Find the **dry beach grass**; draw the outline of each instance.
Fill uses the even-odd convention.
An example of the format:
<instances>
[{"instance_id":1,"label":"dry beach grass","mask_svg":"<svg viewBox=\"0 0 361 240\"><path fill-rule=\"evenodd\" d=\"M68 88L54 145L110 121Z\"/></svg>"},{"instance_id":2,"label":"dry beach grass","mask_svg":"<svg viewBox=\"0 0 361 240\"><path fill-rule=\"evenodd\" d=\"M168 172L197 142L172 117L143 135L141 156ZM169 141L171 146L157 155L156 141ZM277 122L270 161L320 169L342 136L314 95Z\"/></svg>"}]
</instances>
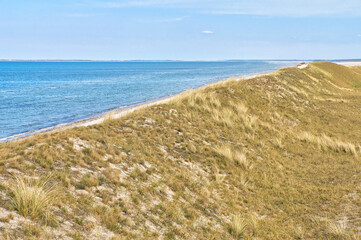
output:
<instances>
[{"instance_id":1,"label":"dry beach grass","mask_svg":"<svg viewBox=\"0 0 361 240\"><path fill-rule=\"evenodd\" d=\"M360 108L361 92L361 72L359 67L349 67L323 62L310 64L302 68L285 68L270 74L247 79L232 79L180 94L167 102L142 108L116 119L111 115L100 124L35 135L25 139L0 144L0 231L4 239L203 239L360 239L361 183L361 112Z\"/></svg>"}]
</instances>

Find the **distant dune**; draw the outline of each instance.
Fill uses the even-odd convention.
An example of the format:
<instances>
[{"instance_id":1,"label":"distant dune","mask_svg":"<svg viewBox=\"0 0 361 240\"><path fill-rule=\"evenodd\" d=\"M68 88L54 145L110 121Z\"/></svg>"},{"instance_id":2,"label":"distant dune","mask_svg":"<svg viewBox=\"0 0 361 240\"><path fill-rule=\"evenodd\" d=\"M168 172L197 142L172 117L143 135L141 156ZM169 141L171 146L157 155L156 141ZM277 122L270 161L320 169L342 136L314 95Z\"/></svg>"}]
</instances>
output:
<instances>
[{"instance_id":1,"label":"distant dune","mask_svg":"<svg viewBox=\"0 0 361 240\"><path fill-rule=\"evenodd\" d=\"M361 67L349 67L327 62L304 63L297 67L283 68L270 74L241 79L234 78L182 93L171 99L132 110L118 116L114 113L107 114L92 124L35 135L27 138L0 144L0 233L4 239L28 238L33 239L360 239L361 187Z\"/></svg>"},{"instance_id":2,"label":"distant dune","mask_svg":"<svg viewBox=\"0 0 361 240\"><path fill-rule=\"evenodd\" d=\"M355 61L341 62L335 62L335 63L346 66L361 66L361 60L359 61Z\"/></svg>"}]
</instances>

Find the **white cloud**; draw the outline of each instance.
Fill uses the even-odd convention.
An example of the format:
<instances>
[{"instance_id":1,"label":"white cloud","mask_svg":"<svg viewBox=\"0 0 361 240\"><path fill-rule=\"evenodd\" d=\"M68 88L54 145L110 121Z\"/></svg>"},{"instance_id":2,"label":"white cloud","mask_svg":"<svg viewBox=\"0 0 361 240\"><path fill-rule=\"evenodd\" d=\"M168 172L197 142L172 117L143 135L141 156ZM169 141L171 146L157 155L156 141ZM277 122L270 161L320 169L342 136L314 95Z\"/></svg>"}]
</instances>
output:
<instances>
[{"instance_id":1,"label":"white cloud","mask_svg":"<svg viewBox=\"0 0 361 240\"><path fill-rule=\"evenodd\" d=\"M356 35L361 38L361 34Z\"/></svg>"},{"instance_id":2,"label":"white cloud","mask_svg":"<svg viewBox=\"0 0 361 240\"><path fill-rule=\"evenodd\" d=\"M236 2L232 0L224 0L224 2L216 8L203 9L205 13L226 15L255 15L278 16L298 17L317 16L342 15L354 16L358 15L359 16L361 12L361 1L357 0L301 0L303 1L278 0L241 1Z\"/></svg>"},{"instance_id":3,"label":"white cloud","mask_svg":"<svg viewBox=\"0 0 361 240\"><path fill-rule=\"evenodd\" d=\"M213 34L214 32L210 30L205 30L201 32L204 34Z\"/></svg>"},{"instance_id":4,"label":"white cloud","mask_svg":"<svg viewBox=\"0 0 361 240\"><path fill-rule=\"evenodd\" d=\"M107 8L143 7L171 8L186 9L192 9L192 11L208 14L249 15L283 16L296 17L319 16L339 15L344 16L361 16L361 0L277 0L259 0L255 1L243 0L196 0L198 1L190 0L126 0L128 1L115 0L106 2L96 2L96 5Z\"/></svg>"}]
</instances>

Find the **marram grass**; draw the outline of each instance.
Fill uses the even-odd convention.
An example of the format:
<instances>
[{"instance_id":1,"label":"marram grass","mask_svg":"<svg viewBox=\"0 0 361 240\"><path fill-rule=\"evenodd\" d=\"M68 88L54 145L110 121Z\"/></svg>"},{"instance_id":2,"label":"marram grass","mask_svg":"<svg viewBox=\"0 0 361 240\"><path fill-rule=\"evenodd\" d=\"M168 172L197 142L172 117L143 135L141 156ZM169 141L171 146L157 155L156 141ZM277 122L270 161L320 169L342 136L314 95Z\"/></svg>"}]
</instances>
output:
<instances>
[{"instance_id":1,"label":"marram grass","mask_svg":"<svg viewBox=\"0 0 361 240\"><path fill-rule=\"evenodd\" d=\"M143 108L116 120L111 113L101 124L36 135L22 140L0 144L0 237L11 239L292 239L360 239L361 190L361 109L361 68L350 68L324 62L308 64L304 69L285 68L270 74L239 80L234 78L180 94L167 103ZM51 179L41 178L51 174ZM49 218L58 224L50 224Z\"/></svg>"},{"instance_id":2,"label":"marram grass","mask_svg":"<svg viewBox=\"0 0 361 240\"><path fill-rule=\"evenodd\" d=\"M29 217L35 219L44 218L48 217L50 207L56 203L61 198L61 193L59 188L52 184L49 177L38 179L31 178L22 176L17 176L9 182L9 190L11 193L11 198L10 203L13 209L25 217Z\"/></svg>"}]
</instances>

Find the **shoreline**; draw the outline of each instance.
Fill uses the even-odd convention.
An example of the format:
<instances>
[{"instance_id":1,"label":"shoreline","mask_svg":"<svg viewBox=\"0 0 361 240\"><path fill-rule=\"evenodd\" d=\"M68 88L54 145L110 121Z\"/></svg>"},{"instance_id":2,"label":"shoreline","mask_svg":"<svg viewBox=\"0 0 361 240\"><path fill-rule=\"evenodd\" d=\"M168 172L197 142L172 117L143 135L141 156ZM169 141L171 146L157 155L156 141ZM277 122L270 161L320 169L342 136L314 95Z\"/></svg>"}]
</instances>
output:
<instances>
[{"instance_id":1,"label":"shoreline","mask_svg":"<svg viewBox=\"0 0 361 240\"><path fill-rule=\"evenodd\" d=\"M361 61L357 62L358 61L346 62L336 62L338 61L334 62L333 63L349 67L356 66L361 66Z\"/></svg>"},{"instance_id":2,"label":"shoreline","mask_svg":"<svg viewBox=\"0 0 361 240\"><path fill-rule=\"evenodd\" d=\"M170 101L177 96L187 91L199 89L204 87L231 79L235 79L238 81L242 79L246 80L251 78L258 77L270 74L276 71L284 67L282 67L274 71L268 71L264 72L245 75L234 76L211 83L206 84L195 88L191 88L180 92L173 95L162 97L158 99L148 101L132 105L125 107L118 107L93 116L78 120L62 123L47 127L29 131L17 134L2 138L0 138L0 144L26 139L38 134L43 134L55 132L72 128L79 127L85 127L101 123L106 120L110 115L112 119L118 119L127 115L139 109L160 104L166 103ZM349 67L356 66L361 66L361 62L356 62L334 62L333 63Z\"/></svg>"},{"instance_id":3,"label":"shoreline","mask_svg":"<svg viewBox=\"0 0 361 240\"><path fill-rule=\"evenodd\" d=\"M102 123L105 120L111 116L111 119L118 119L127 115L135 111L143 108L160 104L166 103L170 101L174 98L187 91L199 89L217 83L226 81L230 79L235 79L238 81L242 79L248 79L261 76L270 74L275 71L268 71L264 72L246 75L235 76L224 79L211 83L210 83L194 88L187 89L173 95L162 97L158 99L148 101L132 105L125 107L118 107L90 117L78 120L62 123L47 127L33 130L17 134L2 138L0 138L0 144L5 144L10 142L22 140L33 136L38 134L42 134L51 133L68 129L79 127L85 127Z\"/></svg>"},{"instance_id":4,"label":"shoreline","mask_svg":"<svg viewBox=\"0 0 361 240\"><path fill-rule=\"evenodd\" d=\"M137 110L142 108L159 104L165 103L169 101L176 96L180 94L179 92L178 94L157 99L133 105L126 107L120 107L110 110L104 112L91 117L86 118L74 121L62 123L47 127L29 131L17 134L2 138L0 138L0 144L25 139L33 136L37 134L42 134L55 132L72 128L79 127L85 127L102 123L110 114L113 120L124 116Z\"/></svg>"}]
</instances>

